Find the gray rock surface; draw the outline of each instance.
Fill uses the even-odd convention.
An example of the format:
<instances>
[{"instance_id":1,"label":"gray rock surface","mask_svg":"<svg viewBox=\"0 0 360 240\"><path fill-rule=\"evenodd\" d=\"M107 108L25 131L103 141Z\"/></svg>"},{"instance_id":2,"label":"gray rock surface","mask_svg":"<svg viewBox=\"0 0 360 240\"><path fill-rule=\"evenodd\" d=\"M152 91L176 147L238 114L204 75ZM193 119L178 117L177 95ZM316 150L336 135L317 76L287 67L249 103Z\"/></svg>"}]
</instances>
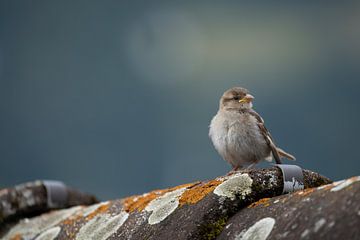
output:
<instances>
[{"instance_id":1,"label":"gray rock surface","mask_svg":"<svg viewBox=\"0 0 360 240\"><path fill-rule=\"evenodd\" d=\"M337 231L339 235L347 229L342 229L342 225L338 225L339 217L350 220L355 224L359 224L359 210L355 205L355 200L359 200L359 189L355 187L360 178L353 178L341 183L331 184L330 180L314 172L303 170L304 176L305 190L282 196L283 182L281 171L274 167L269 169L255 169L240 171L228 176L220 177L212 180L187 184L167 189L157 190L144 194L117 200L104 202L89 206L82 205L66 209L53 211L27 219L23 218L16 222L6 223L7 227L0 229L0 236L4 239L95 239L99 240L106 239L256 239L276 239L280 237L294 236L314 239L317 236L337 236L330 232ZM344 206L352 206L352 209L338 207L340 203ZM335 208L334 215L330 215L331 208ZM359 233L355 231L348 236L355 236ZM321 189L315 188L324 185ZM317 203L324 206L316 206ZM353 226L348 223L347 227Z\"/></svg>"},{"instance_id":2,"label":"gray rock surface","mask_svg":"<svg viewBox=\"0 0 360 240\"><path fill-rule=\"evenodd\" d=\"M89 205L98 202L95 196L82 192L66 186L63 183L55 181L36 181L18 185L12 188L0 189L0 231L8 223L24 217L34 216L52 209L60 209L80 205Z\"/></svg>"},{"instance_id":3,"label":"gray rock surface","mask_svg":"<svg viewBox=\"0 0 360 240\"><path fill-rule=\"evenodd\" d=\"M230 239L289 239L360 239L360 177L355 177L316 188L312 188L294 193L272 198L264 198L252 204L238 212L228 220L225 227L217 239L221 240Z\"/></svg>"}]
</instances>

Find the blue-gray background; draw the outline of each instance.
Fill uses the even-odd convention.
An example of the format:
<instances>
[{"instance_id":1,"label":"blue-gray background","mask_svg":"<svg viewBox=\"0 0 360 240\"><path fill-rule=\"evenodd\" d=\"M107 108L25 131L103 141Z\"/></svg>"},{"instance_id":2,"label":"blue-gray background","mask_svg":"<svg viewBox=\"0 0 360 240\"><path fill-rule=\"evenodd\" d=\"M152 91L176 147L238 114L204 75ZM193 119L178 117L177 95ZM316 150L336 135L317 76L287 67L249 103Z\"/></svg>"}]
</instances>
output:
<instances>
[{"instance_id":1,"label":"blue-gray background","mask_svg":"<svg viewBox=\"0 0 360 240\"><path fill-rule=\"evenodd\" d=\"M71 185L96 194L105 200L225 174L230 168L215 152L207 135L210 120L217 110L219 98L224 90L233 86L246 86L256 96L255 108L264 118L277 143L283 148L296 155L298 164L321 173L336 180L360 174L360 161L358 151L360 144L360 93L359 65L360 61L360 3L353 1L290 4L286 2L254 4L231 1L211 2L177 1L28 1L0 0L0 187L36 179L60 179Z\"/></svg>"}]
</instances>

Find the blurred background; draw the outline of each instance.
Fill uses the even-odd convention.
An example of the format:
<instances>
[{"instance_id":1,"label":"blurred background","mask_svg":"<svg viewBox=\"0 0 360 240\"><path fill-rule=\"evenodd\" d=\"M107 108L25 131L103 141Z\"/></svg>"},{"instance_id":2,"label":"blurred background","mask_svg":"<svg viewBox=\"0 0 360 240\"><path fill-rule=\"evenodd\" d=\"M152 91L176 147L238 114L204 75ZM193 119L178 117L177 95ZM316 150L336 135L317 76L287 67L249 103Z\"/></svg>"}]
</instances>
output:
<instances>
[{"instance_id":1,"label":"blurred background","mask_svg":"<svg viewBox=\"0 0 360 240\"><path fill-rule=\"evenodd\" d=\"M59 179L70 185L95 194L104 199L117 198L184 183L212 178L226 173L231 168L215 151L208 137L208 124L217 110L219 98L225 90L233 86L247 87L255 97L255 108L263 117L277 144L297 157L297 164L337 180L360 174L360 160L357 152L360 145L360 78L360 3L355 1L315 3L281 1L275 4L268 1L256 4L236 1L91 1L1 0L0 5L0 188L36 179ZM269 163L262 163L257 167L268 167Z\"/></svg>"}]
</instances>

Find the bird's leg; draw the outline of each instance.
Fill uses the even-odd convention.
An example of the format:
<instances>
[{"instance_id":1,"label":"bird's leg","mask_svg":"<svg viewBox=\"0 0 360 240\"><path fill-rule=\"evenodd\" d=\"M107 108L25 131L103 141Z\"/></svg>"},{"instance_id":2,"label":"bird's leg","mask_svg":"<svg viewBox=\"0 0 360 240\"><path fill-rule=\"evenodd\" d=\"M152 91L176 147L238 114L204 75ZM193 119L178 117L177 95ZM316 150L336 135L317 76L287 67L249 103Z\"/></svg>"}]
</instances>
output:
<instances>
[{"instance_id":1,"label":"bird's leg","mask_svg":"<svg viewBox=\"0 0 360 240\"><path fill-rule=\"evenodd\" d=\"M238 166L234 167L233 167L232 171L234 171L234 172L239 170L241 168Z\"/></svg>"},{"instance_id":2,"label":"bird's leg","mask_svg":"<svg viewBox=\"0 0 360 240\"><path fill-rule=\"evenodd\" d=\"M228 172L229 173L225 176L229 176L233 174L241 168L240 166L233 166L232 170Z\"/></svg>"}]
</instances>

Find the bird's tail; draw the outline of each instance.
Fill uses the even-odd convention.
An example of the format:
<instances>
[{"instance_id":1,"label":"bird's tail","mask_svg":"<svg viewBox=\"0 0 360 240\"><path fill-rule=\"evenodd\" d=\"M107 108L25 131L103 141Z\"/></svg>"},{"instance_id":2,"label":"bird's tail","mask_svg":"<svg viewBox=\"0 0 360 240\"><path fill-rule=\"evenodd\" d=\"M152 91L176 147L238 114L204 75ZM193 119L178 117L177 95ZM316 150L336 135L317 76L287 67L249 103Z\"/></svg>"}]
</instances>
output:
<instances>
[{"instance_id":1,"label":"bird's tail","mask_svg":"<svg viewBox=\"0 0 360 240\"><path fill-rule=\"evenodd\" d=\"M277 148L277 151L281 157L285 157L289 159L290 160L296 160L296 158L292 155L286 152L280 148Z\"/></svg>"}]
</instances>

